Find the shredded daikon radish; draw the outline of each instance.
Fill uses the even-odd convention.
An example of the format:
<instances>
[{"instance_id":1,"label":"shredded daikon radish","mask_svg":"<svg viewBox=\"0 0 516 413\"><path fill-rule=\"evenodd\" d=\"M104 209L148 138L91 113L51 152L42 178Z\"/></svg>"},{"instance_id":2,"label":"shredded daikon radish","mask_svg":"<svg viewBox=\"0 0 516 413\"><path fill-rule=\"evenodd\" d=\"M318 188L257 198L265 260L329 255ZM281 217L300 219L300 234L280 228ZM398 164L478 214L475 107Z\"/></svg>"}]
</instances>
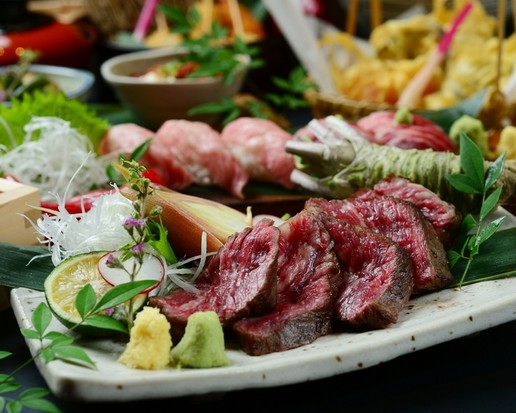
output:
<instances>
[{"instance_id":1,"label":"shredded daikon radish","mask_svg":"<svg viewBox=\"0 0 516 413\"><path fill-rule=\"evenodd\" d=\"M66 192L68 198L88 192L94 185L99 186L105 183L107 178L105 170L109 159L97 156L90 156L94 151L90 139L70 126L70 122L54 117L33 117L29 123L24 127L25 133L24 142L0 157L0 169L6 174L13 175L22 183L39 188L41 193L41 200L50 201L53 194L64 194L66 188L73 179L72 183ZM81 173L73 176L80 166Z\"/></svg>"},{"instance_id":2,"label":"shredded daikon radish","mask_svg":"<svg viewBox=\"0 0 516 413\"><path fill-rule=\"evenodd\" d=\"M64 260L74 255L96 251L114 251L127 244L131 241L130 236L123 226L124 221L131 215L134 210L131 201L122 195L116 190L95 200L90 210L79 214L69 214L64 207L43 215L33 226L44 238L41 243L48 245L53 264L57 265Z\"/></svg>"},{"instance_id":3,"label":"shredded daikon radish","mask_svg":"<svg viewBox=\"0 0 516 413\"><path fill-rule=\"evenodd\" d=\"M190 292L197 293L200 291L193 284L204 268L208 257L215 254L215 252L209 253L207 251L207 237L206 232L203 232L201 238L201 253L196 256L181 260L176 263L167 266L166 277L159 287L153 292L157 295L166 295L171 291L178 288L178 287ZM187 265L191 263L195 265L189 266Z\"/></svg>"}]
</instances>

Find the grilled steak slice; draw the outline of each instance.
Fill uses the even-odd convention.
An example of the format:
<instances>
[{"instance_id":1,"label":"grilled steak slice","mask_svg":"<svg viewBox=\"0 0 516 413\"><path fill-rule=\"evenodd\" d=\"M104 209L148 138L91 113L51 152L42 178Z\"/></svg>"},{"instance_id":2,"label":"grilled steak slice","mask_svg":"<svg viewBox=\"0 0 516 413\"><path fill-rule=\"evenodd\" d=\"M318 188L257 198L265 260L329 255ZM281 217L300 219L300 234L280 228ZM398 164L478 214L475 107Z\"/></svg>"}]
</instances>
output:
<instances>
[{"instance_id":1,"label":"grilled steak slice","mask_svg":"<svg viewBox=\"0 0 516 413\"><path fill-rule=\"evenodd\" d=\"M170 320L172 335L179 335L183 331L189 316L195 312L212 310L217 313L223 327L246 315L257 315L267 313L275 307L277 295L276 274L279 246L279 229L273 225L273 220L265 219L251 228L247 228L240 233L232 235L211 260L195 284L199 291L198 293L180 289L172 291L168 296L150 297L149 304L156 307Z\"/></svg>"},{"instance_id":2,"label":"grilled steak slice","mask_svg":"<svg viewBox=\"0 0 516 413\"><path fill-rule=\"evenodd\" d=\"M340 262L344 280L335 304L335 314L336 318L348 325L361 330L383 328L397 321L400 312L406 305L412 293L413 287L413 268L412 261L407 251L395 242L383 235L370 229L348 223L329 214L322 212L321 219L334 242L334 249Z\"/></svg>"},{"instance_id":3,"label":"grilled steak slice","mask_svg":"<svg viewBox=\"0 0 516 413\"><path fill-rule=\"evenodd\" d=\"M374 230L390 238L406 249L413 261L414 271L414 284L413 295L416 295L443 288L451 284L453 277L449 268L445 249L434 228L415 205L409 202L389 196L374 195L364 199L359 197L342 200L327 200L320 198L315 198L308 200L305 206L316 205L338 218L350 223L361 225Z\"/></svg>"},{"instance_id":4,"label":"grilled steak slice","mask_svg":"<svg viewBox=\"0 0 516 413\"><path fill-rule=\"evenodd\" d=\"M339 263L333 250L333 242L317 216L307 211L302 211L280 226L280 252L278 260L278 298L276 308L269 314L259 317L245 318L233 324L233 330L243 350L250 355L259 355L291 349L310 343L319 337L328 334L331 328L334 300L341 280Z\"/></svg>"},{"instance_id":5,"label":"grilled steak slice","mask_svg":"<svg viewBox=\"0 0 516 413\"><path fill-rule=\"evenodd\" d=\"M435 229L439 238L445 247L451 247L459 232L462 218L461 214L457 211L454 205L440 199L435 193L423 186L401 177L390 177L379 182L373 187L373 191L378 194L392 196L411 202L418 207L426 218L431 222ZM371 190L368 189L357 193L357 196L368 197Z\"/></svg>"}]
</instances>

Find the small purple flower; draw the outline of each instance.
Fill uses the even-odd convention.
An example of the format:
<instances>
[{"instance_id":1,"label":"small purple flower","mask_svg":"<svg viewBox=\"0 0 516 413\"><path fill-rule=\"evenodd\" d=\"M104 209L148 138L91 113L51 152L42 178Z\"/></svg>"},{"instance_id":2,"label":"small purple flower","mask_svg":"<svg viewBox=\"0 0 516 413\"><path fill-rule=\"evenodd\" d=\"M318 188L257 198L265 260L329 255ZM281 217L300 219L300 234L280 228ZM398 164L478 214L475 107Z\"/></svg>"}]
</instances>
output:
<instances>
[{"instance_id":1,"label":"small purple flower","mask_svg":"<svg viewBox=\"0 0 516 413\"><path fill-rule=\"evenodd\" d=\"M137 243L139 244L134 244L131 248L131 253L134 255L140 255L144 252L145 246L145 244L141 243Z\"/></svg>"},{"instance_id":2,"label":"small purple flower","mask_svg":"<svg viewBox=\"0 0 516 413\"><path fill-rule=\"evenodd\" d=\"M146 223L146 219L139 219L131 217L128 217L124 222L124 227L129 228L137 228L141 229L145 227Z\"/></svg>"},{"instance_id":3,"label":"small purple flower","mask_svg":"<svg viewBox=\"0 0 516 413\"><path fill-rule=\"evenodd\" d=\"M109 268L121 268L122 266L122 265L119 259L112 254L109 254L106 260L106 266Z\"/></svg>"}]
</instances>

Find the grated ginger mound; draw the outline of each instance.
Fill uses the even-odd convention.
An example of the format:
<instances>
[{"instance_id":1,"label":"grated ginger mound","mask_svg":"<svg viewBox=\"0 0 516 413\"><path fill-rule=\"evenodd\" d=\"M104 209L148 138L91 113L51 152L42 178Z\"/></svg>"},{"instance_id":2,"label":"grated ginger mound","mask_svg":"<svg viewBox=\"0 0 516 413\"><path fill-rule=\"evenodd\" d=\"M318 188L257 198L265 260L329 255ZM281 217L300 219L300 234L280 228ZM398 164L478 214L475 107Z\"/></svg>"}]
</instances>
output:
<instances>
[{"instance_id":1,"label":"grated ginger mound","mask_svg":"<svg viewBox=\"0 0 516 413\"><path fill-rule=\"evenodd\" d=\"M146 306L136 315L134 323L130 333L130 340L118 361L130 368L146 370L153 370L162 369L168 366L170 362L170 351L172 347L172 341L169 330L170 326L165 316L156 308Z\"/></svg>"}]
</instances>

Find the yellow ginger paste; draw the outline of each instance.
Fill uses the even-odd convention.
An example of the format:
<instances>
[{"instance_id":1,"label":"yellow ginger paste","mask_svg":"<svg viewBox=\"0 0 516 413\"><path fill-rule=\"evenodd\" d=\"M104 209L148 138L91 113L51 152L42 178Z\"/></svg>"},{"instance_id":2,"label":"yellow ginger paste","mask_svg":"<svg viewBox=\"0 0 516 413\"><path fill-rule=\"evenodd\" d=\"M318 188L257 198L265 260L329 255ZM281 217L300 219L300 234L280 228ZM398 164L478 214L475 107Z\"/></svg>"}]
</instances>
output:
<instances>
[{"instance_id":1,"label":"yellow ginger paste","mask_svg":"<svg viewBox=\"0 0 516 413\"><path fill-rule=\"evenodd\" d=\"M146 306L136 315L134 323L130 333L130 340L118 361L130 368L148 370L153 370L162 369L168 366L170 362L170 351L172 347L172 341L169 330L170 326L165 316L156 308Z\"/></svg>"}]
</instances>

